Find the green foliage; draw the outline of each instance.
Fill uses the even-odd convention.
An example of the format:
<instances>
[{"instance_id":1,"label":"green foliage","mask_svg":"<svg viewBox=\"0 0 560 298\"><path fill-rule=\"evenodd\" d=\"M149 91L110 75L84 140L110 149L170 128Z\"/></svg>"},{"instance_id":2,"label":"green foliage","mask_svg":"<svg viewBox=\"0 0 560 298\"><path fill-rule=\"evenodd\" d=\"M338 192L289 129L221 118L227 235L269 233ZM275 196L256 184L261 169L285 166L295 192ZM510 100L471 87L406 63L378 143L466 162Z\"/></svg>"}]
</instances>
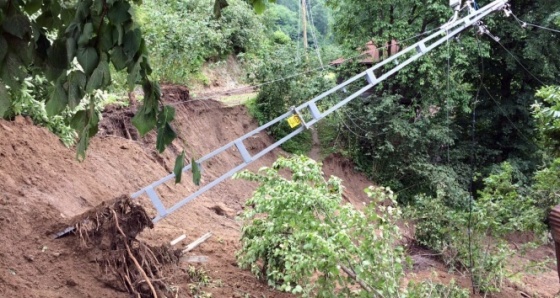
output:
<instances>
[{"instance_id":1,"label":"green foliage","mask_svg":"<svg viewBox=\"0 0 560 298\"><path fill-rule=\"evenodd\" d=\"M540 143L544 148L545 161L546 163L543 168L535 172L532 188L532 193L537 201L538 206L547 212L552 207L560 202L560 87L556 86L548 86L540 89L536 95L542 99L543 103L535 102L532 107L532 112L535 119Z\"/></svg>"},{"instance_id":2,"label":"green foliage","mask_svg":"<svg viewBox=\"0 0 560 298\"><path fill-rule=\"evenodd\" d=\"M536 102L532 107L533 116L537 122L537 127L543 144L555 158L560 156L560 86L547 86L549 87L544 87L537 91L536 96L542 99L543 103Z\"/></svg>"},{"instance_id":3,"label":"green foliage","mask_svg":"<svg viewBox=\"0 0 560 298\"><path fill-rule=\"evenodd\" d=\"M275 43L283 45L291 42L291 40L289 36L283 32L279 30L278 30L274 32L272 36L272 39Z\"/></svg>"},{"instance_id":4,"label":"green foliage","mask_svg":"<svg viewBox=\"0 0 560 298\"><path fill-rule=\"evenodd\" d=\"M196 78L204 63L221 59L227 55L258 51L264 40L264 28L260 17L256 15L248 4L240 0L230 0L228 6L222 10L220 18L215 18L212 13L212 0L198 1L190 0L170 1L172 0L160 1L150 0L145 2L139 8L139 19L143 26L147 45L150 49L150 57L154 66L154 76L160 80L173 83L184 83Z\"/></svg>"},{"instance_id":5,"label":"green foliage","mask_svg":"<svg viewBox=\"0 0 560 298\"><path fill-rule=\"evenodd\" d=\"M302 62L290 63L286 61L297 61L295 50L291 44L282 47L278 47L266 55L263 60L267 62L257 65L254 75L254 80L258 83L262 83L266 82L260 89L255 102L258 113L255 113L260 124L266 123L288 111L292 106L296 106L312 98L321 92L329 89L332 85L332 81L324 77L321 72L308 72L302 75L295 76L295 74L303 73L308 66L308 64ZM312 148L312 139L310 131L305 131L295 137L284 143L281 147L285 150L292 153L306 153ZM272 126L269 131L276 139L280 139L294 130L284 121L279 124Z\"/></svg>"},{"instance_id":6,"label":"green foliage","mask_svg":"<svg viewBox=\"0 0 560 298\"><path fill-rule=\"evenodd\" d=\"M543 210L536 207L536 202L528 193L524 186L514 182L513 173L513 168L508 162L504 162L501 166L500 171L487 177L483 180L485 187L479 193L479 197L476 203L483 208L485 213L493 220L487 220L487 227L488 235L501 237L515 231L528 231L541 232L545 229L542 222L543 214Z\"/></svg>"},{"instance_id":7,"label":"green foliage","mask_svg":"<svg viewBox=\"0 0 560 298\"><path fill-rule=\"evenodd\" d=\"M471 180L470 166L474 165L483 175L489 175L494 164L508 160L518 168L523 175L530 176L537 167L540 157L532 137L534 133L533 120L529 112L535 90L542 82L553 82L560 69L560 55L555 54L558 50L551 33L541 30L526 30L507 19L494 15L485 20L493 33L505 38L501 41L540 81L533 77L499 45L484 38L478 40L469 33L463 34L458 42L453 41L440 47L377 87L374 94L367 100L352 102L341 121L342 143L361 169L369 173L372 178L399 191L400 201L408 201L420 192L434 195L437 185L445 182L441 178L452 177L454 193L465 191ZM396 3L386 2L374 5L354 0L333 0L328 2L333 9L335 39L352 51L369 41L380 47L392 39L405 42L400 46L405 47L416 41L407 38L438 27L447 21L451 13L446 3L439 1L427 1L409 0ZM526 1L514 0L511 7L517 7L515 13L522 18L538 23L544 20L552 21L551 12L558 10L548 1ZM472 133L472 106L477 97L475 134ZM545 48L554 48L543 55ZM482 185L474 184L475 190Z\"/></svg>"},{"instance_id":8,"label":"green foliage","mask_svg":"<svg viewBox=\"0 0 560 298\"><path fill-rule=\"evenodd\" d=\"M534 182L532 186L532 192L538 205L542 210L546 210L547 214L549 209L560 203L560 158L556 158L546 167L536 172L534 178Z\"/></svg>"},{"instance_id":9,"label":"green foliage","mask_svg":"<svg viewBox=\"0 0 560 298\"><path fill-rule=\"evenodd\" d=\"M505 236L514 232L530 231L540 233L544 232L543 217L543 210L535 206L535 202L531 197L524 195L523 187L512 182L512 167L507 163L503 163L501 171L484 179L485 187L480 193L478 200L471 202L472 206L465 208L458 208L450 206L446 201L444 191L439 191L437 197L417 196L414 206L409 208L408 213L416 222L416 239L422 244L433 249L441 254L444 260L448 265L462 269L471 268L476 286L482 292L495 292L499 290L506 275L505 267L509 256L514 252L508 248ZM494 237L489 240L488 236Z\"/></svg>"},{"instance_id":10,"label":"green foliage","mask_svg":"<svg viewBox=\"0 0 560 298\"><path fill-rule=\"evenodd\" d=\"M301 41L303 36L301 14L301 0L283 0L276 3L278 4L272 4L267 8L267 12L263 16L266 26L270 32L281 31L288 35L292 41ZM330 29L329 27L332 23L329 9L325 6L324 1L307 1L308 9L308 20L307 24L308 42L311 48L316 46L313 36L314 34L319 45L327 44L331 42L329 38ZM311 16L313 20L311 23Z\"/></svg>"},{"instance_id":11,"label":"green foliage","mask_svg":"<svg viewBox=\"0 0 560 298\"><path fill-rule=\"evenodd\" d=\"M76 135L74 131L64 120L64 116L60 115L49 117L45 108L45 103L35 99L42 96L47 92L46 87L47 83L45 79L37 76L32 78L30 77L24 79L22 86L14 95L13 102L9 103L8 107L5 112L6 117L9 118L19 115L29 116L35 124L47 127L52 132L57 135L65 146L70 146L75 143Z\"/></svg>"},{"instance_id":12,"label":"green foliage","mask_svg":"<svg viewBox=\"0 0 560 298\"><path fill-rule=\"evenodd\" d=\"M368 193L374 200L362 213L349 205L341 205L342 186L340 179L333 177L325 181L319 164L301 155L289 159L281 158L276 161L271 168L262 168L257 175L246 171L234 177L258 182L259 186L252 197L246 204L247 208L242 217L245 223L242 232L242 248L237 255L240 266L247 268L279 289L308 296L334 297L351 294L350 285L360 281L363 287L355 293L362 298L372 296L368 292L374 289L378 295L392 297L397 295L403 273L403 249L395 244L400 237L399 230L395 223L400 213L399 209L394 207L376 207L377 203L384 201L394 203L391 190L383 188L369 188ZM343 267L355 273L355 279L344 273ZM286 170L290 171L290 178L286 179L280 172ZM317 271L317 280L310 282Z\"/></svg>"},{"instance_id":13,"label":"green foliage","mask_svg":"<svg viewBox=\"0 0 560 298\"><path fill-rule=\"evenodd\" d=\"M453 279L448 285L444 285L436 283L430 282L415 283L411 281L408 286L408 298L429 298L433 297L444 298L466 298L470 297L468 289L464 289L457 285Z\"/></svg>"},{"instance_id":14,"label":"green foliage","mask_svg":"<svg viewBox=\"0 0 560 298\"><path fill-rule=\"evenodd\" d=\"M68 108L78 109L75 113L62 116L78 134L77 155L79 159L83 159L90 139L97 131L99 116L96 110L97 97L93 96L96 89L105 89L111 84L110 63L118 70L126 69L128 86L130 90L137 84L142 84L144 91L144 102L137 114L133 123L142 134L154 128L165 127L157 137L167 140L161 143L166 144L173 138L165 111L170 110L159 107L161 93L158 85L150 80L151 68L148 61L147 47L140 30L135 23L130 1L81 0L73 2L63 2L47 0L3 2L0 8L0 91L4 97L0 104L0 116L4 116L14 102L25 78L31 76L44 75L48 82L48 95L37 99L41 100L46 98L45 109L48 117L60 115ZM89 99L89 105L79 105L84 97Z\"/></svg>"}]
</instances>

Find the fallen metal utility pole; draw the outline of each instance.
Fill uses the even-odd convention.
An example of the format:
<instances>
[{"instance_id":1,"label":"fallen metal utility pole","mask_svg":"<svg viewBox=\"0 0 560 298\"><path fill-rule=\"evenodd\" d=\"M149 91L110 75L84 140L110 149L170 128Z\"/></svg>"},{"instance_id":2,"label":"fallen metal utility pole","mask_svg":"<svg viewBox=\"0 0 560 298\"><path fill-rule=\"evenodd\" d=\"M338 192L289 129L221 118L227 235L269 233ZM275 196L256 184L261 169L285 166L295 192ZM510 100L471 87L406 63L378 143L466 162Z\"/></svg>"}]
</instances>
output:
<instances>
[{"instance_id":1,"label":"fallen metal utility pole","mask_svg":"<svg viewBox=\"0 0 560 298\"><path fill-rule=\"evenodd\" d=\"M204 156L196 161L202 170L204 163L210 161L222 152L232 149L237 150L241 156L239 164L220 176L201 187L196 191L168 208L164 204L156 192L157 187L173 179L176 176L172 173L132 194L133 199L146 194L158 213L152 222L157 222L176 211L195 198L223 181L303 131L311 127L323 118L339 109L365 92L440 45L448 41L466 29L472 26L477 26L484 29L482 33L487 33L486 27L482 24L481 20L488 15L496 11L503 10L507 12L508 6L508 0L497 0L477 10L472 7L472 1L466 1L468 6L468 15L462 18L458 18L460 0L450 0L450 6L456 11L451 21L445 24L428 36L418 42L383 60L374 66L310 100L296 107L273 120L240 137ZM272 126L282 121L295 119L299 127L281 139L251 156L243 142ZM321 101L336 92L341 91L351 84L360 81L367 84L357 91L339 102L327 108L328 104L321 105L326 109L322 112L318 105ZM183 172L191 171L192 163L183 168ZM70 228L56 235L61 236L72 230ZM305 114L309 120L305 121Z\"/></svg>"}]
</instances>

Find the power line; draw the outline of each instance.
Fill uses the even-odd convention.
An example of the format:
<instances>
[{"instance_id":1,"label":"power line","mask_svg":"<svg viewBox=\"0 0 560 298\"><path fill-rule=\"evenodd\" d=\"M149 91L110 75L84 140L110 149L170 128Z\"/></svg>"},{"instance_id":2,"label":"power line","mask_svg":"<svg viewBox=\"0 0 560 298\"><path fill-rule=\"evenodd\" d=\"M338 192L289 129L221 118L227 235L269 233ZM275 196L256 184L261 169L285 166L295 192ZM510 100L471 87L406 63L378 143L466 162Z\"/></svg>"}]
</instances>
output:
<instances>
[{"instance_id":1,"label":"power line","mask_svg":"<svg viewBox=\"0 0 560 298\"><path fill-rule=\"evenodd\" d=\"M307 14L312 26L310 29L311 29L311 32L313 39L318 59L322 68L323 66L324 68L318 44L318 40L315 33L315 25L313 19L311 7L311 3L310 5L311 0L307 0L306 4L309 6L308 13L309 14Z\"/></svg>"},{"instance_id":2,"label":"power line","mask_svg":"<svg viewBox=\"0 0 560 298\"><path fill-rule=\"evenodd\" d=\"M554 29L539 25L530 23L525 21L520 20L512 11L512 15L517 21L521 26L523 28L527 27L525 26L530 26L541 29L557 33L560 33L560 30Z\"/></svg>"},{"instance_id":3,"label":"power line","mask_svg":"<svg viewBox=\"0 0 560 298\"><path fill-rule=\"evenodd\" d=\"M541 147L532 140L525 136L525 134L518 128L507 114L505 110L502 108L500 103L493 97L488 89L485 84L481 81L481 84L484 89L489 96L500 110L506 118L508 121L519 134L519 135L529 143L533 144L535 146L539 149L543 149Z\"/></svg>"},{"instance_id":4,"label":"power line","mask_svg":"<svg viewBox=\"0 0 560 298\"><path fill-rule=\"evenodd\" d=\"M530 71L529 71L527 67L525 67L521 61L510 51L498 40L491 38L493 40L499 44L510 56L512 56L517 63L530 75L541 84L544 85L546 84L537 77Z\"/></svg>"}]
</instances>

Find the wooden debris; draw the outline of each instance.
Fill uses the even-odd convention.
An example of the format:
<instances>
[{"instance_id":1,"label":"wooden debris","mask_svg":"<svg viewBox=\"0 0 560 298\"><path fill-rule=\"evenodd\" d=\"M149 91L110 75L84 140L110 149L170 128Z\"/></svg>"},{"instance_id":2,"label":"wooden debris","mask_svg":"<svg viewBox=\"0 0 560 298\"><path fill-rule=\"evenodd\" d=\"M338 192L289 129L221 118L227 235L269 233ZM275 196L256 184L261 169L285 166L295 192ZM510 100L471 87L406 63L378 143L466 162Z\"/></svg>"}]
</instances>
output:
<instances>
[{"instance_id":1,"label":"wooden debris","mask_svg":"<svg viewBox=\"0 0 560 298\"><path fill-rule=\"evenodd\" d=\"M186 239L186 235L184 234L181 235L175 239L171 241L170 242L170 246L173 246L185 239Z\"/></svg>"},{"instance_id":2,"label":"wooden debris","mask_svg":"<svg viewBox=\"0 0 560 298\"><path fill-rule=\"evenodd\" d=\"M204 242L213 235L212 234L211 232L207 233L202 236L188 245L186 247L183 251L183 253L189 252Z\"/></svg>"}]
</instances>

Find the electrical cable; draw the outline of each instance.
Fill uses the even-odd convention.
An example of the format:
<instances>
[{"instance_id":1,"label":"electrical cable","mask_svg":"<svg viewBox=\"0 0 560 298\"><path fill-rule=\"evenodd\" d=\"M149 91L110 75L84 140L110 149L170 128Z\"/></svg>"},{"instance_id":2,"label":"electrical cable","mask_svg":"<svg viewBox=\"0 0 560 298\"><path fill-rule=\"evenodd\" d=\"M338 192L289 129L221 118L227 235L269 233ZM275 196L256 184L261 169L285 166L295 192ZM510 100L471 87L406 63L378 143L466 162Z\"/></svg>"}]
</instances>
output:
<instances>
[{"instance_id":1,"label":"electrical cable","mask_svg":"<svg viewBox=\"0 0 560 298\"><path fill-rule=\"evenodd\" d=\"M296 57L298 62L301 63L301 59L300 52L299 44L301 28L301 0L299 0L298 3L298 22L297 41L298 41L296 44Z\"/></svg>"},{"instance_id":2,"label":"electrical cable","mask_svg":"<svg viewBox=\"0 0 560 298\"><path fill-rule=\"evenodd\" d=\"M505 110L501 107L501 105L491 94L485 84L481 81L481 85L492 100L500 110L504 116L505 116L508 121L519 134L519 135L529 143L533 144L537 148L542 150L542 148L532 140L530 138L526 137L524 133L518 128L507 114Z\"/></svg>"},{"instance_id":3,"label":"electrical cable","mask_svg":"<svg viewBox=\"0 0 560 298\"><path fill-rule=\"evenodd\" d=\"M318 59L320 63L321 67L324 67L320 52L318 45L318 40L315 33L315 25L313 19L311 8L311 0L307 0L307 2L306 3L309 9L307 9L308 13L308 18L310 21L312 26L310 29L313 39Z\"/></svg>"},{"instance_id":4,"label":"electrical cable","mask_svg":"<svg viewBox=\"0 0 560 298\"><path fill-rule=\"evenodd\" d=\"M541 84L544 85L546 84L542 81L526 68L516 56L503 45L500 41L493 38L490 39L494 40L497 43L511 56L512 56L517 63L530 75Z\"/></svg>"},{"instance_id":5,"label":"electrical cable","mask_svg":"<svg viewBox=\"0 0 560 298\"><path fill-rule=\"evenodd\" d=\"M554 29L539 25L530 23L519 19L513 12L511 14L521 26L523 28L527 27L525 26L530 26L541 29L557 33L560 33L560 30Z\"/></svg>"}]
</instances>

